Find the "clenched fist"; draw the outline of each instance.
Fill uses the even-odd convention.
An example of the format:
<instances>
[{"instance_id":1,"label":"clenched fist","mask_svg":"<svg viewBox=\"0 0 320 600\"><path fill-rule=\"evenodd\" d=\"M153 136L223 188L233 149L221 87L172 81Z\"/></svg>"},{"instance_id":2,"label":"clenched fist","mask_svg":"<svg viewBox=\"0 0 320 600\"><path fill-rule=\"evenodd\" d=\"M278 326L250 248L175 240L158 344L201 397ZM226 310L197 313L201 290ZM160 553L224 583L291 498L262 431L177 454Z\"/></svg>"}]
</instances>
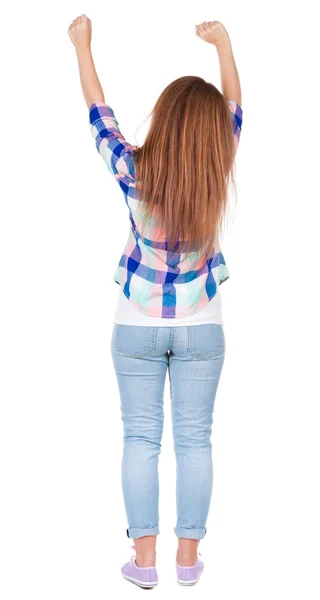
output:
<instances>
[{"instance_id":1,"label":"clenched fist","mask_svg":"<svg viewBox=\"0 0 320 600\"><path fill-rule=\"evenodd\" d=\"M230 41L227 31L223 25L218 21L211 21L209 22L204 22L201 24L195 26L196 28L195 32L201 39L218 47L220 44Z\"/></svg>"},{"instance_id":2,"label":"clenched fist","mask_svg":"<svg viewBox=\"0 0 320 600\"><path fill-rule=\"evenodd\" d=\"M91 43L91 20L83 13L82 15L76 18L71 24L68 29L68 33L70 38L76 49L83 48L89 48Z\"/></svg>"}]
</instances>

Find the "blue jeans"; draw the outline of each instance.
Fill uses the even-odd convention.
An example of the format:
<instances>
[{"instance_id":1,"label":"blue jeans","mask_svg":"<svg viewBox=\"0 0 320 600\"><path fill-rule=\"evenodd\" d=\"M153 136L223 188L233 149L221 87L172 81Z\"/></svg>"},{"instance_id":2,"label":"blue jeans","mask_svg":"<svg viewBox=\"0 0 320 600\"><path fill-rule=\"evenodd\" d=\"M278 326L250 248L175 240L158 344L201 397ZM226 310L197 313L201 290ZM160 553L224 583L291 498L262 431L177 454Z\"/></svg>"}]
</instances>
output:
<instances>
[{"instance_id":1,"label":"blue jeans","mask_svg":"<svg viewBox=\"0 0 320 600\"><path fill-rule=\"evenodd\" d=\"M124 428L124 445L122 463L122 488L128 523L127 534L131 539L159 533L158 499L159 495L158 464L163 427L163 398L166 374L168 369L170 382L174 447L177 467L176 493L177 513L177 522L174 532L178 538L201 539L206 535L206 524L211 499L213 474L211 436L214 402L225 355L225 339L222 325L217 324L171 327L131 326L114 324L111 349L121 400L121 411Z\"/></svg>"}]
</instances>

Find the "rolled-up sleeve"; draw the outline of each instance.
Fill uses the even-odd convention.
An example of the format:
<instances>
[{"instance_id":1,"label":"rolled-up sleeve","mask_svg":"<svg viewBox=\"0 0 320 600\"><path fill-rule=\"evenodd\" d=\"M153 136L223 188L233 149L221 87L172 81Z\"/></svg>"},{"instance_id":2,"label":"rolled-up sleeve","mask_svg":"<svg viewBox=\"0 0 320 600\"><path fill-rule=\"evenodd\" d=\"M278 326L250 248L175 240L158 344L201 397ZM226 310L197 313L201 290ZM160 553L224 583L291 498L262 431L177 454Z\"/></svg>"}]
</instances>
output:
<instances>
[{"instance_id":1,"label":"rolled-up sleeve","mask_svg":"<svg viewBox=\"0 0 320 600\"><path fill-rule=\"evenodd\" d=\"M95 140L97 150L103 159L112 175L114 175L118 182L128 184L127 178L131 180L134 176L131 168L129 168L130 159L132 156L132 151L138 147L127 142L121 132L113 110L109 105L102 103L97 104L95 103L90 106L89 113L89 120L91 128L91 133Z\"/></svg>"}]
</instances>

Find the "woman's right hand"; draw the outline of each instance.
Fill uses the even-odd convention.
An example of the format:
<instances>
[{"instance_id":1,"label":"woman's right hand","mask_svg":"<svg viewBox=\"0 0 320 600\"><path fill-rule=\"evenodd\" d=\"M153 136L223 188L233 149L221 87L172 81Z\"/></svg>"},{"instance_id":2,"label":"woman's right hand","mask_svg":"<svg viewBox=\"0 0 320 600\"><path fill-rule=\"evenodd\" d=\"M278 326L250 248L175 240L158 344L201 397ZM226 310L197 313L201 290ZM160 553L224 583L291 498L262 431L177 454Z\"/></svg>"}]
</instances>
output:
<instances>
[{"instance_id":1,"label":"woman's right hand","mask_svg":"<svg viewBox=\"0 0 320 600\"><path fill-rule=\"evenodd\" d=\"M201 24L195 26L196 28L195 33L203 40L216 46L217 47L226 42L230 42L230 40L227 31L223 25L223 24L218 21L214 21L206 22L206 21Z\"/></svg>"}]
</instances>

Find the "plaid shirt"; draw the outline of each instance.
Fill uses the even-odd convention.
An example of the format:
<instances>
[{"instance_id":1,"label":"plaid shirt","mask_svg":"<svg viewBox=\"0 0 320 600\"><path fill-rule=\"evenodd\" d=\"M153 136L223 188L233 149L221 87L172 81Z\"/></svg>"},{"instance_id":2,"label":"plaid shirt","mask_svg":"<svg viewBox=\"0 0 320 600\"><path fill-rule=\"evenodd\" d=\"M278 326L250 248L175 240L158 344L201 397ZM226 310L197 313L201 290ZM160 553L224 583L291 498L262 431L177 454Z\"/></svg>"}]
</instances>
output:
<instances>
[{"instance_id":1,"label":"plaid shirt","mask_svg":"<svg viewBox=\"0 0 320 600\"><path fill-rule=\"evenodd\" d=\"M128 240L113 278L121 287L125 295L138 310L147 315L172 319L191 315L204 307L213 297L217 290L217 286L229 278L229 271L218 243L215 246L213 255L205 261L199 252L193 252L187 257L182 251L177 257L167 250L167 243L165 237L159 238L159 227L156 216L152 216L142 237L138 211L140 202L135 182L134 160L132 152L138 146L129 144L123 137L112 108L104 103L90 105L89 118L92 134L95 139L97 149L123 192L129 210L130 228ZM242 122L242 108L230 100L229 104L236 148L239 141Z\"/></svg>"}]
</instances>

